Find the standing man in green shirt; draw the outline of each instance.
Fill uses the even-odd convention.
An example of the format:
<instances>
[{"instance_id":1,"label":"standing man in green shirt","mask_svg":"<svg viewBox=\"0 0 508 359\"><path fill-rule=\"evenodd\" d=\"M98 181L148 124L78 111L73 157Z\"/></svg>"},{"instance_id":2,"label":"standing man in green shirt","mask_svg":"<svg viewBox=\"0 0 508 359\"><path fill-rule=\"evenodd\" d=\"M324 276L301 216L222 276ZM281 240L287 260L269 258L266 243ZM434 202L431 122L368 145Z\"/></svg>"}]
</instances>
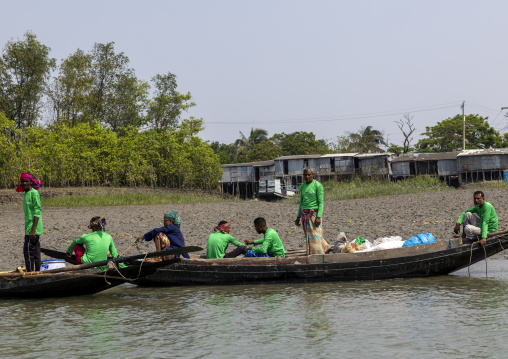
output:
<instances>
[{"instance_id":1,"label":"standing man in green shirt","mask_svg":"<svg viewBox=\"0 0 508 359\"><path fill-rule=\"evenodd\" d=\"M285 250L278 234L274 229L267 227L266 221L263 217L259 217L254 220L255 228L258 234L264 234L264 238L255 241L245 240L246 244L256 245L261 244L261 247L254 247L252 246L248 247L246 252L245 257L285 257Z\"/></svg>"},{"instance_id":2,"label":"standing man in green shirt","mask_svg":"<svg viewBox=\"0 0 508 359\"><path fill-rule=\"evenodd\" d=\"M305 167L303 173L304 182L300 187L300 203L296 220L295 225L300 227L300 220L302 221L303 229L306 237L307 251L307 255L314 254L324 254L332 247L324 240L322 232L322 218L324 202L324 190L322 185L316 180L314 180L314 173L313 169L309 167Z\"/></svg>"},{"instance_id":3,"label":"standing man in green shirt","mask_svg":"<svg viewBox=\"0 0 508 359\"><path fill-rule=\"evenodd\" d=\"M461 214L455 225L454 231L457 235L460 231L460 225L463 224L463 231L462 238L480 236L480 244L484 247L486 243L487 233L496 232L498 229L498 218L495 209L490 203L485 201L485 194L481 191L476 191L474 194L474 207L468 209Z\"/></svg>"},{"instance_id":4,"label":"standing man in green shirt","mask_svg":"<svg viewBox=\"0 0 508 359\"><path fill-rule=\"evenodd\" d=\"M40 180L34 180L31 174L23 172L20 177L20 182L16 189L17 192L24 192L23 201L23 207L25 219L25 233L23 250L26 270L27 272L38 271L40 270L41 253L40 248L40 237L43 233L43 225L41 213L41 204L39 194L37 190L40 188L41 182Z\"/></svg>"}]
</instances>

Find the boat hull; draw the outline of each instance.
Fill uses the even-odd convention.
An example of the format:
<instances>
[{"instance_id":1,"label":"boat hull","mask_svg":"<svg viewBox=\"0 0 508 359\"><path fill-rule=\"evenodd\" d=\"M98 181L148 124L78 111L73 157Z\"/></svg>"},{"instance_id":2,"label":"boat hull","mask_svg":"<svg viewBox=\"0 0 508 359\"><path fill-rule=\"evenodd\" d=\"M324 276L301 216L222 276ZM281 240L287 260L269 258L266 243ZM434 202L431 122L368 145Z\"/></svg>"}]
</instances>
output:
<instances>
[{"instance_id":1,"label":"boat hull","mask_svg":"<svg viewBox=\"0 0 508 359\"><path fill-rule=\"evenodd\" d=\"M37 275L15 276L6 276L0 277L0 298L42 298L74 296L94 294L119 285L128 281L124 278L130 278L134 279L155 273L157 269L162 265L160 263L146 263L142 266L138 265L134 265L120 269L120 274L115 270L109 270L105 273L95 269L83 270L78 272L45 274L44 271Z\"/></svg>"},{"instance_id":2,"label":"boat hull","mask_svg":"<svg viewBox=\"0 0 508 359\"><path fill-rule=\"evenodd\" d=\"M488 239L484 250L477 242L472 245L463 245L460 239L443 240L430 244L379 251L358 253L300 256L293 256L282 258L253 258L185 261L158 269L154 274L135 281L137 285L150 286L226 285L280 283L300 283L377 280L445 275L482 260L499 252L508 247L508 237L504 235Z\"/></svg>"}]
</instances>

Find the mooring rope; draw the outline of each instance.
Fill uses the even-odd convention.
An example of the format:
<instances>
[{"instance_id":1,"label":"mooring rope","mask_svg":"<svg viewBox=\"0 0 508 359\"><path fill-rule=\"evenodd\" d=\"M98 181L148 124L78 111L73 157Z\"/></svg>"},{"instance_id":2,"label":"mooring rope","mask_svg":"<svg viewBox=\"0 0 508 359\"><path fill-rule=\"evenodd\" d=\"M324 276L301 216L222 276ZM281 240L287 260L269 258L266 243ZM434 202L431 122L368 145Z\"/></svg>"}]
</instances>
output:
<instances>
[{"instance_id":1,"label":"mooring rope","mask_svg":"<svg viewBox=\"0 0 508 359\"><path fill-rule=\"evenodd\" d=\"M470 267L472 260L473 248L474 242L471 243L470 252L470 260L468 266L468 274L469 278L471 277L470 274ZM482 246L484 251L485 257L485 268L486 278L488 278L488 274L487 259L486 251L485 246ZM502 248L502 245L501 246Z\"/></svg>"},{"instance_id":2,"label":"mooring rope","mask_svg":"<svg viewBox=\"0 0 508 359\"><path fill-rule=\"evenodd\" d=\"M137 280L140 276L142 267L145 261L148 254L148 252L147 252L141 263L139 267L139 271L137 277L133 279L125 277L120 271L119 267L112 261L108 262L107 267L107 269L114 270L123 278L127 281L133 281ZM111 283L107 281L106 276L107 271L108 270L104 271L104 279L108 285L111 285Z\"/></svg>"},{"instance_id":3,"label":"mooring rope","mask_svg":"<svg viewBox=\"0 0 508 359\"><path fill-rule=\"evenodd\" d=\"M136 239L132 244L119 255L119 257L123 256L127 251L135 245L137 244L136 241ZM139 250L139 247L138 248Z\"/></svg>"}]
</instances>

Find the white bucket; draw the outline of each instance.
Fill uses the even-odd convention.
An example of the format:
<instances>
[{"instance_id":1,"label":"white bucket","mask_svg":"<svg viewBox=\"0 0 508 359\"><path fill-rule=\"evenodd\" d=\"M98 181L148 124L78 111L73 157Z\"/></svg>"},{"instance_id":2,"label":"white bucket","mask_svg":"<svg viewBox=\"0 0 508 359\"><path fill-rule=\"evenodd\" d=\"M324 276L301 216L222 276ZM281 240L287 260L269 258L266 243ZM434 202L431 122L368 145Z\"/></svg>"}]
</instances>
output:
<instances>
[{"instance_id":1,"label":"white bucket","mask_svg":"<svg viewBox=\"0 0 508 359\"><path fill-rule=\"evenodd\" d=\"M45 260L41 261L41 266L40 271L52 270L53 269L62 268L66 267L65 260L61 259L52 259L50 260Z\"/></svg>"}]
</instances>

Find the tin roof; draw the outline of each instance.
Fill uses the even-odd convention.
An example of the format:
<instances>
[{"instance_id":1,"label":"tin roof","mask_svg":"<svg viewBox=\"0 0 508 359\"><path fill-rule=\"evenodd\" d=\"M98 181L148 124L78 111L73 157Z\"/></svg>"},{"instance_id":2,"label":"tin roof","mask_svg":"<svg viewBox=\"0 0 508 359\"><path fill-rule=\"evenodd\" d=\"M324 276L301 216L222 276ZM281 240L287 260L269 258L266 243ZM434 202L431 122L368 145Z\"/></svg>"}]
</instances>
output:
<instances>
[{"instance_id":1,"label":"tin roof","mask_svg":"<svg viewBox=\"0 0 508 359\"><path fill-rule=\"evenodd\" d=\"M285 160L302 159L309 159L320 158L324 156L319 154L317 155L297 155L283 156L275 158L275 160Z\"/></svg>"},{"instance_id":2,"label":"tin roof","mask_svg":"<svg viewBox=\"0 0 508 359\"><path fill-rule=\"evenodd\" d=\"M275 164L274 160L268 160L266 161L250 162L246 163L228 164L224 164L220 166L222 167L254 167L271 166Z\"/></svg>"},{"instance_id":3,"label":"tin roof","mask_svg":"<svg viewBox=\"0 0 508 359\"><path fill-rule=\"evenodd\" d=\"M416 160L416 161L420 162L421 161L428 161L449 160L454 160L458 156L460 152L444 152L440 153L423 153L419 154Z\"/></svg>"},{"instance_id":4,"label":"tin roof","mask_svg":"<svg viewBox=\"0 0 508 359\"><path fill-rule=\"evenodd\" d=\"M355 157L360 158L379 157L377 156L391 156L392 154L393 153L385 152L383 153L360 153L355 156Z\"/></svg>"},{"instance_id":5,"label":"tin roof","mask_svg":"<svg viewBox=\"0 0 508 359\"><path fill-rule=\"evenodd\" d=\"M320 156L324 158L327 157L353 157L357 155L359 153L337 153L335 154L327 154Z\"/></svg>"},{"instance_id":6,"label":"tin roof","mask_svg":"<svg viewBox=\"0 0 508 359\"><path fill-rule=\"evenodd\" d=\"M457 156L463 157L464 156L470 156L491 155L504 155L508 154L508 149L475 149L473 150L464 150L460 152Z\"/></svg>"}]
</instances>

